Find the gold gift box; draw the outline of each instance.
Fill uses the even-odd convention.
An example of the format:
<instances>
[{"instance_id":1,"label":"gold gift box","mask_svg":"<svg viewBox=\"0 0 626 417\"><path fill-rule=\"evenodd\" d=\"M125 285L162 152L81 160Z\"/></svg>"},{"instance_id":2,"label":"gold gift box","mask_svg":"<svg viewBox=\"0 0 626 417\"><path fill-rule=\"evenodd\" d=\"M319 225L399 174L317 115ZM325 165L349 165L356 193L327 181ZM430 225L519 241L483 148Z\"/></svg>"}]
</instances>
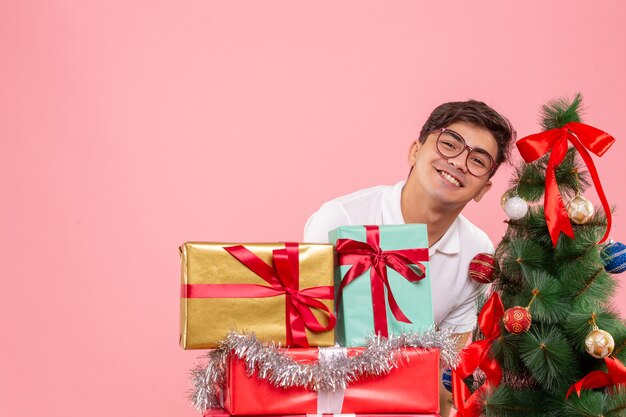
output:
<instances>
[{"instance_id":1,"label":"gold gift box","mask_svg":"<svg viewBox=\"0 0 626 417\"><path fill-rule=\"evenodd\" d=\"M180 345L185 349L214 348L230 331L253 333L261 340L268 342L274 341L286 345L286 297L283 293L275 296L253 298L187 298L184 288L196 284L255 284L269 287L269 284L223 248L238 245L233 243L214 243L188 242L180 247L181 261ZM299 264L299 290L321 286L333 286L333 246L329 244L298 244ZM268 265L273 266L273 250L285 248L284 243L252 243L242 245L256 255ZM306 335L310 346L331 346L335 344L334 329L323 332L314 332L306 328ZM312 309L313 314L324 326L329 319L320 310ZM334 300L319 300L332 312L334 312Z\"/></svg>"}]
</instances>

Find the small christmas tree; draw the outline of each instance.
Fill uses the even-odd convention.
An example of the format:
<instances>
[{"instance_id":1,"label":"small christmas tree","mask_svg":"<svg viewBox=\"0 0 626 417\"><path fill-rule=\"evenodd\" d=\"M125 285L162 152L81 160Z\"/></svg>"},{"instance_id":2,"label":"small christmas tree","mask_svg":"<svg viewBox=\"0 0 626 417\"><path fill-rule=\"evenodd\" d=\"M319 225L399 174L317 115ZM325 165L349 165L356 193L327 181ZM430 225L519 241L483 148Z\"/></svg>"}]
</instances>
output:
<instances>
[{"instance_id":1,"label":"small christmas tree","mask_svg":"<svg viewBox=\"0 0 626 417\"><path fill-rule=\"evenodd\" d=\"M518 167L510 188L502 198L510 218L505 235L497 248L495 256L501 270L494 282L494 289L500 294L505 311L499 336L493 339L490 354L501 367L502 375L499 386L485 391L481 398L482 412L488 416L626 416L626 390L623 385L613 384L595 390L585 389L566 398L569 388L591 371L606 371L605 356L625 361L626 357L626 327L609 303L618 285L615 278L605 270L607 248L612 245L603 243L610 228L610 212L592 161L584 147L601 156L613 142L613 138L601 131L580 123L581 97L579 93L572 101L557 100L544 105L542 115L542 133L519 140L518 147L526 161L535 161ZM592 183L603 203L603 208L596 210L582 194ZM535 203L526 211L523 202Z\"/></svg>"}]
</instances>

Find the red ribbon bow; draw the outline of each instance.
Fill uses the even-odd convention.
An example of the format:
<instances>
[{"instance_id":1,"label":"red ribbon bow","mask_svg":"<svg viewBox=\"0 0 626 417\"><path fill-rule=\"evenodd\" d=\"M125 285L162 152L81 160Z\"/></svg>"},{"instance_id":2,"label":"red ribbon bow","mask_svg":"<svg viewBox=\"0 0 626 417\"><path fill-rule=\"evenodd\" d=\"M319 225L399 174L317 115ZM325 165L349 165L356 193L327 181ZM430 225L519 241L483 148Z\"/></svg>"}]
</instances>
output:
<instances>
[{"instance_id":1,"label":"red ribbon bow","mask_svg":"<svg viewBox=\"0 0 626 417\"><path fill-rule=\"evenodd\" d=\"M587 150L591 151L598 156L602 156L616 140L606 132L585 124L574 122L570 122L562 127L531 135L521 139L516 144L522 156L526 162L533 162L551 150L546 172L546 181L544 203L545 217L553 244L556 245L561 232L574 239L573 229L563 203L556 180L555 168L561 164L566 154L569 140L577 150L585 162L590 173L607 218L607 229L599 243L605 242L611 229L611 213L594 164Z\"/></svg>"},{"instance_id":2,"label":"red ribbon bow","mask_svg":"<svg viewBox=\"0 0 626 417\"><path fill-rule=\"evenodd\" d=\"M604 359L607 367L607 373L597 370L591 372L570 387L566 395L567 399L575 390L579 397L582 389L590 389L621 384L626 384L626 367L616 358L605 357Z\"/></svg>"},{"instance_id":3,"label":"red ribbon bow","mask_svg":"<svg viewBox=\"0 0 626 417\"><path fill-rule=\"evenodd\" d=\"M303 289L299 289L299 251L297 243L286 242L284 249L273 250L273 266L269 265L252 252L240 245L223 248L271 286L252 284L182 284L182 297L191 298L249 298L278 296L284 294L286 298L286 344L292 346L309 347L305 327L317 333L330 330L336 325L336 316L319 299L333 300L333 286L320 286ZM313 309L321 310L328 318L328 324L324 327L311 310Z\"/></svg>"},{"instance_id":4,"label":"red ribbon bow","mask_svg":"<svg viewBox=\"0 0 626 417\"><path fill-rule=\"evenodd\" d=\"M502 377L502 370L498 362L489 356L489 352L494 341L499 338L501 333L500 324L501 319L504 314L504 308L498 293L494 292L482 309L478 319L481 331L486 339L474 342L462 350L460 354L460 362L457 368L452 372L453 378L453 393L454 403L457 410L457 415L464 417L479 417L482 411L481 398L486 392L498 386ZM472 394L463 380L479 368L486 374L486 382Z\"/></svg>"},{"instance_id":5,"label":"red ribbon bow","mask_svg":"<svg viewBox=\"0 0 626 417\"><path fill-rule=\"evenodd\" d=\"M338 239L336 245L340 265L352 265L343 278L338 293L338 305L341 299L343 288L370 269L370 277L374 318L374 327L375 333L388 338L386 309L384 288L387 287L387 301L396 320L407 323L412 323L404 314L398 305L393 295L387 275L387 267L392 268L409 281L413 283L417 282L424 278L426 269L421 261L428 261L428 252L426 248L395 250L381 250L380 245L380 231L378 226L366 226L366 243L349 239ZM414 270L419 269L419 273Z\"/></svg>"}]
</instances>

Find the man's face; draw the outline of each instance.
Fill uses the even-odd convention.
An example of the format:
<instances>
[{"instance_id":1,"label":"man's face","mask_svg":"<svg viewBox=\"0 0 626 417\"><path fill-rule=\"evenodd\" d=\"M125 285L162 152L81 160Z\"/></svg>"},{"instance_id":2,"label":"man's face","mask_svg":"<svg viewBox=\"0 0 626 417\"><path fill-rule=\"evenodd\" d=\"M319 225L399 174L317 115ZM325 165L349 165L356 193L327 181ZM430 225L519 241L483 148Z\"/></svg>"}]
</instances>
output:
<instances>
[{"instance_id":1,"label":"man's face","mask_svg":"<svg viewBox=\"0 0 626 417\"><path fill-rule=\"evenodd\" d=\"M453 158L447 158L442 156L437 152L436 145L439 130L430 134L423 144L417 143L412 146L409 155L409 162L413 167L407 182L411 183L411 186L420 189L436 203L448 205L455 208L464 206L471 200L479 201L482 197L492 186L488 175L476 177L469 173L466 165L466 161L469 150L465 150L459 155ZM467 122L456 122L446 127L459 134L470 148L480 148L488 152L495 162L498 149L496 138L487 130Z\"/></svg>"}]
</instances>

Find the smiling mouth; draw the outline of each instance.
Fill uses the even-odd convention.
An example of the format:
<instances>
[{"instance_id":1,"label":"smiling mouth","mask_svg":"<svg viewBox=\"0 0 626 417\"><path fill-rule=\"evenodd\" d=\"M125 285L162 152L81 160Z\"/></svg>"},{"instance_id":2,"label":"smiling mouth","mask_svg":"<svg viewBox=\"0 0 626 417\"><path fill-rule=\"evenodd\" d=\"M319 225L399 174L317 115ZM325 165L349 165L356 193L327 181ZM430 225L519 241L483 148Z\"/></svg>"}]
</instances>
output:
<instances>
[{"instance_id":1,"label":"smiling mouth","mask_svg":"<svg viewBox=\"0 0 626 417\"><path fill-rule=\"evenodd\" d=\"M442 177L452 184L458 187L462 187L462 186L461 182L454 177L447 173L448 172L438 170L438 172L440 175Z\"/></svg>"}]
</instances>

